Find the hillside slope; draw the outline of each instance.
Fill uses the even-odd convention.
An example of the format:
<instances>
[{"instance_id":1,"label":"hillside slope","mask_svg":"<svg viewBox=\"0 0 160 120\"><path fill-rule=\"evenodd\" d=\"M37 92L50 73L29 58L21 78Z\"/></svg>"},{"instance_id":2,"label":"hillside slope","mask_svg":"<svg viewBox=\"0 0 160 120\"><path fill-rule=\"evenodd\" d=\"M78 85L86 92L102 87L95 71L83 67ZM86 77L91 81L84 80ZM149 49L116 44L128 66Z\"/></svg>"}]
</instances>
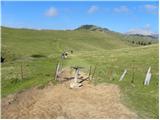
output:
<instances>
[{"instance_id":1,"label":"hillside slope","mask_svg":"<svg viewBox=\"0 0 160 120\"><path fill-rule=\"evenodd\" d=\"M158 79L159 75L158 70L158 44L142 46L135 45L128 42L126 38L122 35L114 32L109 31L105 32L97 31L84 30L66 31L44 30L13 29L9 28L2 28L2 55L6 55L6 57L12 58L2 64L2 75L1 79L2 97L6 96L12 93L16 93L35 86L39 86L42 88L51 81L55 84L54 75L57 63L60 61L60 55L62 51L66 49L75 51L68 59L64 60L63 67L79 66L84 67L83 71L88 73L91 65L93 70L96 66L97 67L95 72L94 79L92 82L95 85L101 83L108 83L117 84L120 88L124 96L121 96L124 103L131 109L141 118L158 118ZM147 70L151 66L152 76L151 81L149 86L144 86L143 84ZM119 81L119 79L125 68L128 71L123 81Z\"/></svg>"},{"instance_id":2,"label":"hillside slope","mask_svg":"<svg viewBox=\"0 0 160 120\"><path fill-rule=\"evenodd\" d=\"M9 51L11 52L18 55L22 55L29 56L33 54L42 54L46 55L51 54L55 54L61 52L66 49L80 51L86 50L90 51L95 50L101 50L114 49L128 47L129 45L128 43L123 40L123 38L112 32L108 33L105 33L97 31L87 31L89 32L83 31L66 31L46 30L36 30L22 29L18 29L6 28L2 27L2 51L3 53L3 48L7 48L11 50Z\"/></svg>"},{"instance_id":3,"label":"hillside slope","mask_svg":"<svg viewBox=\"0 0 160 120\"><path fill-rule=\"evenodd\" d=\"M158 44L154 44L156 45L143 46L139 47L125 48L111 50L107 50L99 52L100 51L94 51L90 52L86 51L79 53L72 57L72 59L66 61L66 66L77 65L82 66L89 69L91 65L92 69L92 70L96 67L94 78L95 78L93 82L96 86L100 83L111 83L119 85L124 95L122 98L125 104L130 108L136 111L140 118L158 118L158 105L159 101L158 96L159 81L158 64L159 66L158 59L158 48L159 48ZM152 75L150 83L150 85L146 86L143 85L147 71L150 66ZM127 73L125 77L122 81L119 81L120 78L125 69L127 69Z\"/></svg>"},{"instance_id":4,"label":"hillside slope","mask_svg":"<svg viewBox=\"0 0 160 120\"><path fill-rule=\"evenodd\" d=\"M111 31L107 29L97 27L99 28L93 27L96 28L96 31L92 31L90 27L86 29L80 27L78 30L71 30L62 31L54 30L41 30L21 29L17 29L2 27L2 55L7 53L5 52L7 51L14 56L31 56L35 54L49 55L52 54L59 54L63 51L65 50L82 51L105 50L118 49L133 46L138 46L133 44L129 41L140 39L143 37L133 38L135 37L127 37L124 35ZM146 37L146 41L148 42L149 41Z\"/></svg>"}]
</instances>

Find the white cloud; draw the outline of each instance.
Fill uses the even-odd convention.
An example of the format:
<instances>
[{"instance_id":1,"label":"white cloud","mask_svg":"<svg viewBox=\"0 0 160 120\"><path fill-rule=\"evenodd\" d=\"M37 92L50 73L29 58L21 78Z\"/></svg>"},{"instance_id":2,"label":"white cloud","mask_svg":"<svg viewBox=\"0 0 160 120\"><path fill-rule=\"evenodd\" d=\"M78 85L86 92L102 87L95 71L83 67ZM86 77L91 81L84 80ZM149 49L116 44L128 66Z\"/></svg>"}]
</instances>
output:
<instances>
[{"instance_id":1,"label":"white cloud","mask_svg":"<svg viewBox=\"0 0 160 120\"><path fill-rule=\"evenodd\" d=\"M152 31L141 28L136 28L134 29L130 29L128 33L127 31L127 34L137 34L148 35L152 35L154 33Z\"/></svg>"},{"instance_id":2,"label":"white cloud","mask_svg":"<svg viewBox=\"0 0 160 120\"><path fill-rule=\"evenodd\" d=\"M146 24L145 27L141 28L135 28L131 29L126 33L129 34L139 34L146 35L150 35L154 34L151 30L150 24Z\"/></svg>"},{"instance_id":3,"label":"white cloud","mask_svg":"<svg viewBox=\"0 0 160 120\"><path fill-rule=\"evenodd\" d=\"M145 8L151 10L158 8L157 7L157 6L149 4L145 5Z\"/></svg>"},{"instance_id":4,"label":"white cloud","mask_svg":"<svg viewBox=\"0 0 160 120\"><path fill-rule=\"evenodd\" d=\"M129 10L127 6L119 6L121 7L114 8L114 12L121 13L125 13L129 12Z\"/></svg>"},{"instance_id":5,"label":"white cloud","mask_svg":"<svg viewBox=\"0 0 160 120\"><path fill-rule=\"evenodd\" d=\"M93 13L97 12L98 9L100 9L96 6L92 6L88 9L88 13L92 14Z\"/></svg>"},{"instance_id":6,"label":"white cloud","mask_svg":"<svg viewBox=\"0 0 160 120\"><path fill-rule=\"evenodd\" d=\"M45 15L49 17L53 17L58 15L58 10L56 8L52 7L50 7L45 13Z\"/></svg>"},{"instance_id":7,"label":"white cloud","mask_svg":"<svg viewBox=\"0 0 160 120\"><path fill-rule=\"evenodd\" d=\"M149 13L153 14L158 13L158 6L149 4L145 4L147 5L144 5L145 10L146 8L147 13Z\"/></svg>"}]
</instances>

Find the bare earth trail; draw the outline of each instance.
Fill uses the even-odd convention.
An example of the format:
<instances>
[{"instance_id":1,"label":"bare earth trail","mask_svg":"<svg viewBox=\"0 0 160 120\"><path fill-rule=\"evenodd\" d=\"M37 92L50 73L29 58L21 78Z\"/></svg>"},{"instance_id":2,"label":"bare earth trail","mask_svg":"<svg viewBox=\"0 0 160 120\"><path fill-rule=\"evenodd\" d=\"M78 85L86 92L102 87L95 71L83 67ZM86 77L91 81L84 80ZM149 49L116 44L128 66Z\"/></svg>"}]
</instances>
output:
<instances>
[{"instance_id":1,"label":"bare earth trail","mask_svg":"<svg viewBox=\"0 0 160 120\"><path fill-rule=\"evenodd\" d=\"M111 84L107 84L93 85L87 81L85 81L84 86L78 89L71 89L68 87L69 82L66 82L62 84L54 85L50 84L44 88L43 89L37 88L35 88L29 89L23 92L12 95L7 96L7 97L2 99L2 118L74 118L128 118L137 118L137 116L134 112L130 111L127 107L122 104L120 100L120 90L118 86L116 85Z\"/></svg>"}]
</instances>

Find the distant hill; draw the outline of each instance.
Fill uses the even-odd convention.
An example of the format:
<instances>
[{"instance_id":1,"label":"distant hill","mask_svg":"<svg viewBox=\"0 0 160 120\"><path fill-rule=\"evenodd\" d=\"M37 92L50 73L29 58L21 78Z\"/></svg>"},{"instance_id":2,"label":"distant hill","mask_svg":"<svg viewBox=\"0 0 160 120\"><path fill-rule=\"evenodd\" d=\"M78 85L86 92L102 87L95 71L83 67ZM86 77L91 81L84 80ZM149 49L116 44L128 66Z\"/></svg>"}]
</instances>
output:
<instances>
[{"instance_id":1,"label":"distant hill","mask_svg":"<svg viewBox=\"0 0 160 120\"><path fill-rule=\"evenodd\" d=\"M107 32L116 34L120 34L118 35L125 38L124 39L128 41L128 42L135 43L139 44L139 42L141 46L143 44L145 45L155 43L159 42L158 41L158 34L145 35L141 34L135 34L129 33L123 34L118 32L112 31L107 28L104 28L93 25L83 25L74 30L80 30L84 31L82 30L94 31L98 31L107 33Z\"/></svg>"},{"instance_id":2,"label":"distant hill","mask_svg":"<svg viewBox=\"0 0 160 120\"><path fill-rule=\"evenodd\" d=\"M133 34L127 35L129 34L125 35L124 35L126 40L127 40L132 43L142 45L147 45L156 43L160 42L158 40L158 36L144 35L137 34Z\"/></svg>"},{"instance_id":3,"label":"distant hill","mask_svg":"<svg viewBox=\"0 0 160 120\"><path fill-rule=\"evenodd\" d=\"M111 31L109 29L100 27L93 25L83 25L74 30L84 30L97 31L101 31L106 32Z\"/></svg>"},{"instance_id":4,"label":"distant hill","mask_svg":"<svg viewBox=\"0 0 160 120\"><path fill-rule=\"evenodd\" d=\"M149 37L153 39L158 39L159 35L160 34L153 34L149 35L137 34L127 34L125 35L136 36L145 37Z\"/></svg>"}]
</instances>

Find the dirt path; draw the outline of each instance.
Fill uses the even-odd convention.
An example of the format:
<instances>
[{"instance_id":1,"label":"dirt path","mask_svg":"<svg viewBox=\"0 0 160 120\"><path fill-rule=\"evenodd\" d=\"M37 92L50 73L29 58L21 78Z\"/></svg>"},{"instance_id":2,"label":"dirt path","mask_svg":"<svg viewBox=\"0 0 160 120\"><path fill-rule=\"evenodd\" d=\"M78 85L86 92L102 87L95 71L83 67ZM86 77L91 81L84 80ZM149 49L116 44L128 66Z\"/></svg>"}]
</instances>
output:
<instances>
[{"instance_id":1,"label":"dirt path","mask_svg":"<svg viewBox=\"0 0 160 120\"><path fill-rule=\"evenodd\" d=\"M79 89L72 89L68 88L68 84L69 82L61 84L55 85L57 86L49 85L43 89L33 88L25 91L14 95L11 95L7 97L2 99L2 118L137 118L136 114L132 112L120 102L120 90L118 86L117 85L109 84L104 85L104 84L99 85L95 86L91 84L89 84L86 80L83 87Z\"/></svg>"}]
</instances>

